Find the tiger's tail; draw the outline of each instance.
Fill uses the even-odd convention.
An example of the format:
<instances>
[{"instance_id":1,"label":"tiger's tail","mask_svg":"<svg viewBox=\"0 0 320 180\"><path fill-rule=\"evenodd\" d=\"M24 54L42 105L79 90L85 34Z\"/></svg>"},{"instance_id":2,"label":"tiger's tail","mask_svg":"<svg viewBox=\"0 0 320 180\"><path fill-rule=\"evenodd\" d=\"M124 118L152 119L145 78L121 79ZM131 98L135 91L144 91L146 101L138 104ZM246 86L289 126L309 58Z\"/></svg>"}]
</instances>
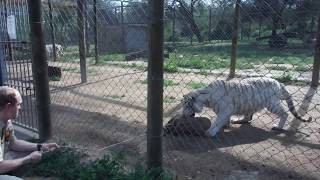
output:
<instances>
[{"instance_id":1,"label":"tiger's tail","mask_svg":"<svg viewBox=\"0 0 320 180\"><path fill-rule=\"evenodd\" d=\"M302 118L297 112L293 103L292 97L291 96L289 92L288 92L283 84L281 84L282 94L283 95L286 102L288 106L289 110L294 116L296 118L303 122L309 122L313 119L310 117L307 119Z\"/></svg>"}]
</instances>

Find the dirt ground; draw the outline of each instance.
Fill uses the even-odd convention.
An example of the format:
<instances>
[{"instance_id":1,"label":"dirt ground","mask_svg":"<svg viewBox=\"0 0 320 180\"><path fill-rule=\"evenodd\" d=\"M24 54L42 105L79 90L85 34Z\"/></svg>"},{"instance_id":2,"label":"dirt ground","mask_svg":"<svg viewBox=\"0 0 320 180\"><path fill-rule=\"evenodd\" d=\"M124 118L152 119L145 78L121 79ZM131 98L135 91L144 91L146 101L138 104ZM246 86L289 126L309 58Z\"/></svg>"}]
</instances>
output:
<instances>
[{"instance_id":1,"label":"dirt ground","mask_svg":"<svg viewBox=\"0 0 320 180\"><path fill-rule=\"evenodd\" d=\"M272 124L278 118L265 110L254 115L252 125L233 125L219 133L216 137L171 136L167 135L163 138L163 162L165 167L177 174L177 179L224 179L228 180L243 179L320 179L320 124L319 119L320 111L319 103L320 97L318 91L307 87L287 86L295 101L296 106L300 114L313 117L313 121L309 123L301 123L290 115L283 132L278 132L270 130ZM109 65L92 67L88 74L88 83L80 83L80 74L65 69L79 66L74 64L55 64L64 68L61 81L50 81L54 138L71 146L83 148L95 158L111 151L125 151L131 160L144 158L146 152L147 86L144 82L147 77L147 72L143 70L128 69ZM216 79L225 79L223 74L202 75L193 73L171 73L165 75L165 79L170 79L178 84L164 88L164 98L171 100L164 103L164 124L174 115L168 112L178 104L183 95L191 90L187 85L190 81L208 83ZM201 116L214 117L215 115L207 109Z\"/></svg>"}]
</instances>

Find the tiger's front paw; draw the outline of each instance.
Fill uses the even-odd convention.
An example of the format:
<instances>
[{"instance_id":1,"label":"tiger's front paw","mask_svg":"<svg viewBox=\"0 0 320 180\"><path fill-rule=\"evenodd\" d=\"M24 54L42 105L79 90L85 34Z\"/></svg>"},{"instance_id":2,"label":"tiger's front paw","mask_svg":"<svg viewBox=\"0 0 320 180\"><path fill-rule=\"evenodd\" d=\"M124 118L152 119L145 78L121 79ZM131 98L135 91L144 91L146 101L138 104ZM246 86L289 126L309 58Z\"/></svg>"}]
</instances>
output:
<instances>
[{"instance_id":1,"label":"tiger's front paw","mask_svg":"<svg viewBox=\"0 0 320 180\"><path fill-rule=\"evenodd\" d=\"M283 127L282 127L277 124L273 124L272 126L272 130L280 131L283 130Z\"/></svg>"}]
</instances>

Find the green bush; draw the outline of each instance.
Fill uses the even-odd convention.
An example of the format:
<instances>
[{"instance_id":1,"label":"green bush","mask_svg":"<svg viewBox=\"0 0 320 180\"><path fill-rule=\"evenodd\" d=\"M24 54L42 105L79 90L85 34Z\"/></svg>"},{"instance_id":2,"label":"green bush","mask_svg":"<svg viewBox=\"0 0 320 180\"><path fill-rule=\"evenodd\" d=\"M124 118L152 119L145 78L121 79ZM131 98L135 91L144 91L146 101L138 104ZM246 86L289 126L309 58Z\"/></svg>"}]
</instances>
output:
<instances>
[{"instance_id":1,"label":"green bush","mask_svg":"<svg viewBox=\"0 0 320 180\"><path fill-rule=\"evenodd\" d=\"M188 85L187 86L193 89L197 89L202 88L207 86L207 84L203 83L190 82L186 84Z\"/></svg>"},{"instance_id":2,"label":"green bush","mask_svg":"<svg viewBox=\"0 0 320 180\"><path fill-rule=\"evenodd\" d=\"M25 176L50 177L56 177L60 179L67 180L90 180L97 179L101 180L105 179L112 180L151 180L156 179L169 180L174 179L172 174L168 173L164 171L155 170L147 171L139 162L132 170L128 170L125 166L123 159L122 161L123 156L109 156L105 155L103 158L85 163L81 162L81 158L86 156L83 152L77 151L74 149L59 148L56 152L44 154L42 161L38 164L33 167L32 170Z\"/></svg>"}]
</instances>

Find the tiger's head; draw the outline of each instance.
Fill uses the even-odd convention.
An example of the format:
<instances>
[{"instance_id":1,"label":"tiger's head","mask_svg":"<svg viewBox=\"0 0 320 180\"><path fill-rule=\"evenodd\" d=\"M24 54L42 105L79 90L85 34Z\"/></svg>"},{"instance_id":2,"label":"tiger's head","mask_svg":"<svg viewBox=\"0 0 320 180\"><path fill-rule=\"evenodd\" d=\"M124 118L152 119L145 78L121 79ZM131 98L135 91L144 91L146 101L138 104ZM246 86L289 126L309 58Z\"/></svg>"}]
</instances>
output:
<instances>
[{"instance_id":1,"label":"tiger's head","mask_svg":"<svg viewBox=\"0 0 320 180\"><path fill-rule=\"evenodd\" d=\"M197 113L201 112L203 107L202 103L198 101L198 99L199 93L195 92L191 92L186 95L183 96L182 105L183 103L183 115L186 117L194 117L195 115L195 113Z\"/></svg>"}]
</instances>

